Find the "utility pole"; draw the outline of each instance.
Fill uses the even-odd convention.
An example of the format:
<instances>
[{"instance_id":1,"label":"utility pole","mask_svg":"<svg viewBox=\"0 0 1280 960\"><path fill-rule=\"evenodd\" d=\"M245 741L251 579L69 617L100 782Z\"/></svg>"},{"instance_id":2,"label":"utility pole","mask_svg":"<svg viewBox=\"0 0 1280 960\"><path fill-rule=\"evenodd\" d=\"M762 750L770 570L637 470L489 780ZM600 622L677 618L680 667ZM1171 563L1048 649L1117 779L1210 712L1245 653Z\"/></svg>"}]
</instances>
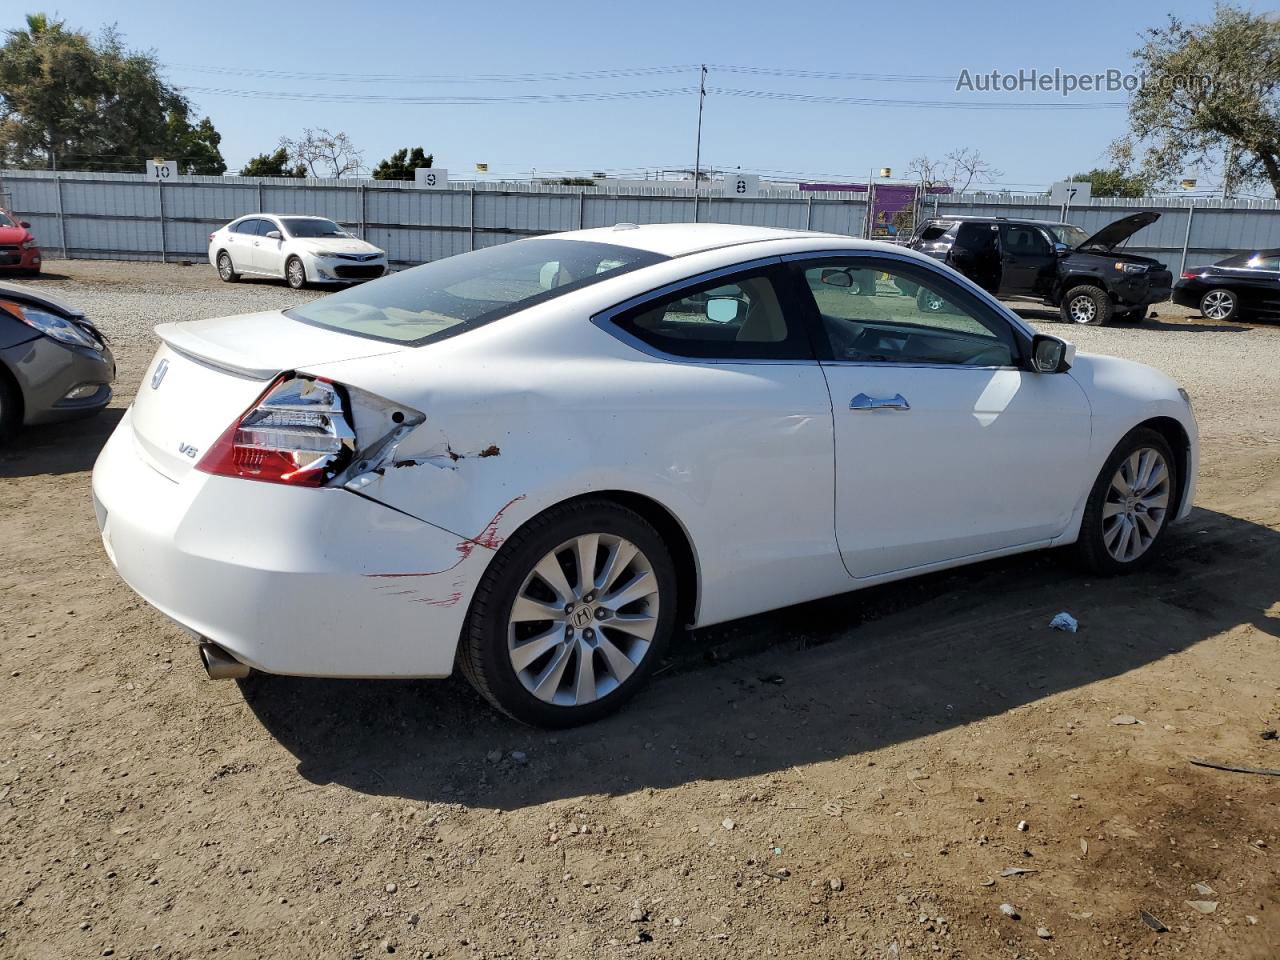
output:
<instances>
[{"instance_id":1,"label":"utility pole","mask_svg":"<svg viewBox=\"0 0 1280 960\"><path fill-rule=\"evenodd\" d=\"M1230 191L1229 192L1231 172L1234 160L1235 150L1234 143L1229 146L1224 169L1221 200L1225 203L1229 199Z\"/></svg>"},{"instance_id":2,"label":"utility pole","mask_svg":"<svg viewBox=\"0 0 1280 960\"><path fill-rule=\"evenodd\" d=\"M704 63L700 68L700 76L697 131L695 154L694 189L696 195L700 182L701 169L700 163L701 138L703 107L706 93L705 88L705 82L707 74L707 68Z\"/></svg>"}]
</instances>

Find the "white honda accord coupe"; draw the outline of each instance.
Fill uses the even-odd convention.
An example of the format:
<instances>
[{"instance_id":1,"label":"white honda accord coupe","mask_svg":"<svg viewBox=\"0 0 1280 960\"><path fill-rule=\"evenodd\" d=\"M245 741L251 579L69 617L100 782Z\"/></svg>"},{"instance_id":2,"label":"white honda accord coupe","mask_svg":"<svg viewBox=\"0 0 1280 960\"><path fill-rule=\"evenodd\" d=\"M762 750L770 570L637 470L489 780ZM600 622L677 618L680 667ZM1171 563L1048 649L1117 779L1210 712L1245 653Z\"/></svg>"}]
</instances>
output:
<instances>
[{"instance_id":1,"label":"white honda accord coupe","mask_svg":"<svg viewBox=\"0 0 1280 960\"><path fill-rule=\"evenodd\" d=\"M142 597L195 635L211 677L263 672L334 677L446 677L457 665L495 706L522 721L556 727L594 719L616 708L642 686L683 626L703 626L915 574L1067 543L1100 574L1139 569L1192 504L1198 455L1197 427L1187 394L1162 373L1137 363L1076 353L1065 341L1038 333L959 273L903 248L831 235L735 225L624 225L514 241L424 265L287 310L158 326L162 345L93 472L94 499L105 548L121 575Z\"/></svg>"},{"instance_id":2,"label":"white honda accord coupe","mask_svg":"<svg viewBox=\"0 0 1280 960\"><path fill-rule=\"evenodd\" d=\"M244 276L283 278L295 290L309 283L354 283L383 276L389 268L385 251L349 233L333 221L322 217L266 214L254 214L237 219L209 235L208 258L224 282L233 282Z\"/></svg>"}]
</instances>

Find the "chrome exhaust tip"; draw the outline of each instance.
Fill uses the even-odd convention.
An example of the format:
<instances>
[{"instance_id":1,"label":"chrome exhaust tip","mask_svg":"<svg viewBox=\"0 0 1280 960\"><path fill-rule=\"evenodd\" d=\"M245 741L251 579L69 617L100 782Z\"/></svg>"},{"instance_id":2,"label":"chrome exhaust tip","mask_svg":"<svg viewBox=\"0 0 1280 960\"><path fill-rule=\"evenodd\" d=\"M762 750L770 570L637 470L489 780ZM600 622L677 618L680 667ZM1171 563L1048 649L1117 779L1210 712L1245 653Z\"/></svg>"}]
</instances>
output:
<instances>
[{"instance_id":1,"label":"chrome exhaust tip","mask_svg":"<svg viewBox=\"0 0 1280 960\"><path fill-rule=\"evenodd\" d=\"M199 652L208 676L211 680L242 679L250 674L251 668L234 657L222 648L212 642L204 642L199 645Z\"/></svg>"}]
</instances>

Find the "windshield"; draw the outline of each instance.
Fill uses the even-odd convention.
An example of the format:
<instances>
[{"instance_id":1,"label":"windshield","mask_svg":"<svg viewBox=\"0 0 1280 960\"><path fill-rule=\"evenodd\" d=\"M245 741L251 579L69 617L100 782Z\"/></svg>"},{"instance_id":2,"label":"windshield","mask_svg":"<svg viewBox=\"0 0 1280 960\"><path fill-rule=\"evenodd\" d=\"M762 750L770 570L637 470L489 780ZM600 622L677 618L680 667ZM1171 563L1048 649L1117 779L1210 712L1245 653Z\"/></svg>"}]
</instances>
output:
<instances>
[{"instance_id":1,"label":"windshield","mask_svg":"<svg viewBox=\"0 0 1280 960\"><path fill-rule=\"evenodd\" d=\"M350 235L331 220L316 218L287 218L281 218L281 222L291 237L300 238L346 237Z\"/></svg>"},{"instance_id":2,"label":"windshield","mask_svg":"<svg viewBox=\"0 0 1280 960\"><path fill-rule=\"evenodd\" d=\"M4 213L0 211L0 227L12 227L16 226L15 222L10 217Z\"/></svg>"},{"instance_id":3,"label":"windshield","mask_svg":"<svg viewBox=\"0 0 1280 960\"><path fill-rule=\"evenodd\" d=\"M1049 227L1057 241L1073 248L1078 247L1089 239L1089 234L1077 226L1069 224L1056 224Z\"/></svg>"},{"instance_id":4,"label":"windshield","mask_svg":"<svg viewBox=\"0 0 1280 960\"><path fill-rule=\"evenodd\" d=\"M590 284L668 259L656 253L602 243L541 238L517 241L442 259L353 287L286 311L291 318L365 337L415 345L459 333Z\"/></svg>"}]
</instances>

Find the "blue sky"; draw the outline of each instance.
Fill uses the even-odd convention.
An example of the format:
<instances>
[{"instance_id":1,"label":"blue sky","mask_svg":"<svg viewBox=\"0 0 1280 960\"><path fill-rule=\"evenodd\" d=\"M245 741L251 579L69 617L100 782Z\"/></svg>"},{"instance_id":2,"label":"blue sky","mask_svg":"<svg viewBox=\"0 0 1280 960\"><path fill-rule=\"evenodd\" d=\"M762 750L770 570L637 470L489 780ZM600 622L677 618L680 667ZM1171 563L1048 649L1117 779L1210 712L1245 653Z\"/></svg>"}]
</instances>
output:
<instances>
[{"instance_id":1,"label":"blue sky","mask_svg":"<svg viewBox=\"0 0 1280 960\"><path fill-rule=\"evenodd\" d=\"M711 69L708 87L845 98L1090 103L1124 100L1124 94L976 93L955 91L959 71L1038 69L1083 73L1130 68L1140 32L1171 12L1193 22L1212 19L1211 0L1169 0L1163 5L1077 0L1071 4L916 2L910 4L813 2L799 6L749 0L732 4L574 2L442 4L384 0L366 4L320 0L291 4L229 0L194 7L149 0L104 4L99 0L62 0L44 7L9 2L0 26L17 27L28 10L43 9L93 33L113 19L132 47L156 50L170 81L187 89L200 114L209 114L223 135L222 150L233 172L249 157L310 126L347 131L371 164L400 146L423 145L454 178L471 177L476 162L489 162L492 176L528 177L575 171L609 170L634 175L662 167L692 167L697 104L694 92L613 101L452 105L281 100L211 91L406 97L593 94L695 87L697 71L514 82L452 82L419 78L623 71L691 64L919 78L899 79L803 77ZM956 147L974 147L1003 172L1001 186L1041 189L1050 181L1104 163L1107 145L1126 128L1124 109L979 110L800 102L712 93L705 102L703 164L759 172L794 172L808 179L855 179L886 165L898 173L921 152L937 157ZM340 82L278 76L288 74L345 74Z\"/></svg>"}]
</instances>

